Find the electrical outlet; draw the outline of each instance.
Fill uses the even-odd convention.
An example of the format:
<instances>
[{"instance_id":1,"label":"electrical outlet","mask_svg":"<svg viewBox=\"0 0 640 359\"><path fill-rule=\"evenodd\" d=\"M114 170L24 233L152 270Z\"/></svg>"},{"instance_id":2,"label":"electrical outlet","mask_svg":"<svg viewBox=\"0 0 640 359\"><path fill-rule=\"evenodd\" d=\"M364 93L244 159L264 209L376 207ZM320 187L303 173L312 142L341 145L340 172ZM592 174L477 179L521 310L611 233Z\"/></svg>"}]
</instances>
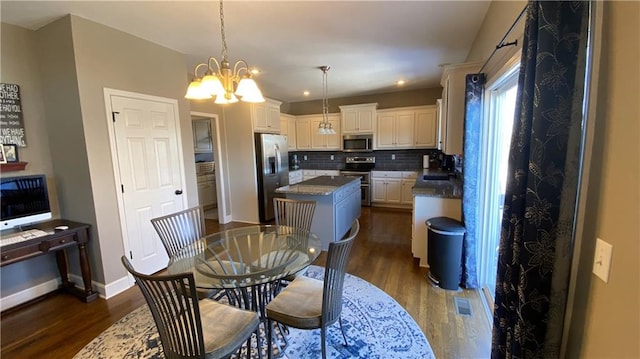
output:
<instances>
[{"instance_id":1,"label":"electrical outlet","mask_svg":"<svg viewBox=\"0 0 640 359\"><path fill-rule=\"evenodd\" d=\"M396 159L396 155L394 154L392 154L391 157L392 160L395 160Z\"/></svg>"},{"instance_id":2,"label":"electrical outlet","mask_svg":"<svg viewBox=\"0 0 640 359\"><path fill-rule=\"evenodd\" d=\"M330 160L334 161L332 160L334 160L334 155L330 155Z\"/></svg>"},{"instance_id":3,"label":"electrical outlet","mask_svg":"<svg viewBox=\"0 0 640 359\"><path fill-rule=\"evenodd\" d=\"M610 270L612 255L612 245L599 238L597 238L593 267L593 273L600 278L607 284Z\"/></svg>"},{"instance_id":4,"label":"electrical outlet","mask_svg":"<svg viewBox=\"0 0 640 359\"><path fill-rule=\"evenodd\" d=\"M307 159L307 155L304 155L303 158L306 162Z\"/></svg>"}]
</instances>

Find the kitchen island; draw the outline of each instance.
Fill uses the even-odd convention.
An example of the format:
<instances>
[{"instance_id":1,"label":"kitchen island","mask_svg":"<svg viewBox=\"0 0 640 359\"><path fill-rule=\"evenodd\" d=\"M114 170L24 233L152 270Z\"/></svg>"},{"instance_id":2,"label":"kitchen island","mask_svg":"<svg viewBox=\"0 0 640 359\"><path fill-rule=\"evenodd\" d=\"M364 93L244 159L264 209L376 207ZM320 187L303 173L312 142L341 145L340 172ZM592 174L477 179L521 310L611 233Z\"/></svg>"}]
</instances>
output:
<instances>
[{"instance_id":1,"label":"kitchen island","mask_svg":"<svg viewBox=\"0 0 640 359\"><path fill-rule=\"evenodd\" d=\"M348 232L353 221L360 217L361 207L360 177L347 176L319 176L296 184L277 188L276 193L286 194L286 198L297 200L311 200L317 202L312 222L311 231L319 237L322 243L322 250L328 250L329 243L339 240Z\"/></svg>"}]
</instances>

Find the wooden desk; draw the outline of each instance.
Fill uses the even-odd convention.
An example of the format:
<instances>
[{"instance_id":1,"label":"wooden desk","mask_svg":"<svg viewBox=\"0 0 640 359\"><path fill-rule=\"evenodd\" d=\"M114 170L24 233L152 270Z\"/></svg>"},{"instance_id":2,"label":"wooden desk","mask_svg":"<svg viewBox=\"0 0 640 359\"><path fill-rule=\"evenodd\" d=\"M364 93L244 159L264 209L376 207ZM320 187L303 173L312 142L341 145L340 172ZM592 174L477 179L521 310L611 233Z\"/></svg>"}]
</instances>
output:
<instances>
[{"instance_id":1,"label":"wooden desk","mask_svg":"<svg viewBox=\"0 0 640 359\"><path fill-rule=\"evenodd\" d=\"M58 219L23 228L23 230L34 228L47 232L48 235L0 247L0 267L48 253L55 252L58 269L62 280L60 290L73 294L85 302L89 302L96 299L99 294L92 289L91 276L91 270L86 245L89 240L89 225L62 219ZM75 287L74 283L69 281L68 276L66 247L77 246L84 287L84 290ZM65 230L56 230L55 227L64 225L69 227Z\"/></svg>"}]
</instances>

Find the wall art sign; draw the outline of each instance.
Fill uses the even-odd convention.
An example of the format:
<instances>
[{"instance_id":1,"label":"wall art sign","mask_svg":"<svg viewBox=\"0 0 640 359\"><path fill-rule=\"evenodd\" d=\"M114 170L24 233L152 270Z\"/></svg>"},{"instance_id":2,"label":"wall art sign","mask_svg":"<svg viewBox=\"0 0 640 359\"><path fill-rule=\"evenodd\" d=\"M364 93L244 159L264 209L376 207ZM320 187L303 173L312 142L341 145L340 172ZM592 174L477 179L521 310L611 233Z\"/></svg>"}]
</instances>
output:
<instances>
[{"instance_id":1,"label":"wall art sign","mask_svg":"<svg viewBox=\"0 0 640 359\"><path fill-rule=\"evenodd\" d=\"M0 83L0 144L14 144L20 147L25 147L27 146L20 95L20 87L16 84Z\"/></svg>"}]
</instances>

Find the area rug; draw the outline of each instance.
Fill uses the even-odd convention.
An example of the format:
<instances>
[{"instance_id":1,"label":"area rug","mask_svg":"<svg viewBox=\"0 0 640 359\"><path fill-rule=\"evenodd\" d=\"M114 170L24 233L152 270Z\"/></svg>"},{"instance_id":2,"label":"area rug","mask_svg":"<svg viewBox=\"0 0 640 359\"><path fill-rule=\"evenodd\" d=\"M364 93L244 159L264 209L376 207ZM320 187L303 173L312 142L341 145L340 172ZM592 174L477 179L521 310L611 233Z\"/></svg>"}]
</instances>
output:
<instances>
[{"instance_id":1,"label":"area rug","mask_svg":"<svg viewBox=\"0 0 640 359\"><path fill-rule=\"evenodd\" d=\"M416 359L435 358L432 349L421 330L413 319L396 301L381 290L361 278L347 274L345 278L342 319L349 345L345 348L338 323L333 325L327 331L327 358L391 358ZM147 306L143 305L115 323L87 345L73 359L142 358L163 358L161 346L156 328ZM289 344L281 358L292 359L321 357L320 330L301 330L289 328L288 340ZM306 275L313 278L323 279L324 268L310 265Z\"/></svg>"}]
</instances>

